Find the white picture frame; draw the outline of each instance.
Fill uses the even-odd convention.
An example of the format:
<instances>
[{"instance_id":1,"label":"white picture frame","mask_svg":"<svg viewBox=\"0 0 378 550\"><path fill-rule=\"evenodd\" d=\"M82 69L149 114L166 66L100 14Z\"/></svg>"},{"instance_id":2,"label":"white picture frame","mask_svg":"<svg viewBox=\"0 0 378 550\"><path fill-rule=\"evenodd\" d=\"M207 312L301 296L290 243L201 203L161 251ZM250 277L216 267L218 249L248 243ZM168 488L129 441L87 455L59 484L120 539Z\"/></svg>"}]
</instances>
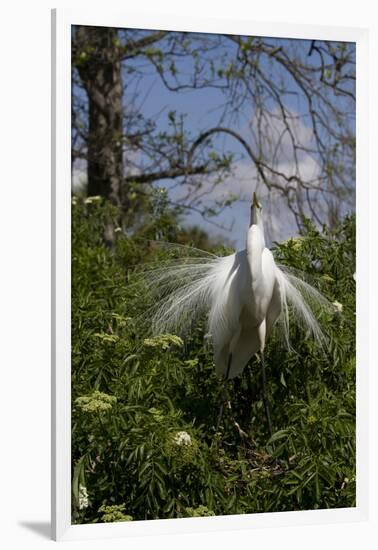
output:
<instances>
[{"instance_id":1,"label":"white picture frame","mask_svg":"<svg viewBox=\"0 0 378 550\"><path fill-rule=\"evenodd\" d=\"M71 540L133 536L147 534L175 533L238 529L360 521L366 519L368 514L368 397L369 377L367 320L368 316L368 206L369 202L368 169L368 111L368 31L364 29L275 23L258 23L246 20L204 19L199 17L151 16L126 9L122 12L92 8L87 11L72 9L52 11L52 254L52 532L54 540ZM292 38L325 39L356 42L357 52L357 294L357 506L353 508L291 512L281 512L202 518L193 518L101 524L71 525L71 380L70 376L71 352L71 228L71 164L70 160L71 136L71 25L84 25L205 32Z\"/></svg>"}]
</instances>

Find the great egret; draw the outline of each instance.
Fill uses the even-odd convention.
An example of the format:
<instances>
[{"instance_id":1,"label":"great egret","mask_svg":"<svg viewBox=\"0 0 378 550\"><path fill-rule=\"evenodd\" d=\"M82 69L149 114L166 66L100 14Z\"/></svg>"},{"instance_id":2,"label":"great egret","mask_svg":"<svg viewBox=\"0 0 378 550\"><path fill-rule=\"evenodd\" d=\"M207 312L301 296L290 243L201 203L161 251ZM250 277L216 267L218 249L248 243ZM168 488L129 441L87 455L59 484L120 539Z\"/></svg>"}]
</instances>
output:
<instances>
[{"instance_id":1,"label":"great egret","mask_svg":"<svg viewBox=\"0 0 378 550\"><path fill-rule=\"evenodd\" d=\"M265 345L277 321L288 344L289 342L289 308L291 312L291 318L300 323L314 338L322 348L324 337L313 311L318 306L328 306L328 301L313 287L298 277L286 267L277 265L271 252L265 245L263 214L262 207L254 192L245 249L225 257L221 257L191 248L192 256L146 272L143 276L148 287L159 296L157 303L147 314L154 335L170 332L181 334L188 333L199 315L206 313L208 320L208 335L213 343L215 371L225 380L224 393L229 380L241 374L250 359L258 353L261 359L263 387L263 398L269 429L272 430L267 398L264 353ZM217 424L217 430L222 416L224 403L222 403Z\"/></svg>"}]
</instances>

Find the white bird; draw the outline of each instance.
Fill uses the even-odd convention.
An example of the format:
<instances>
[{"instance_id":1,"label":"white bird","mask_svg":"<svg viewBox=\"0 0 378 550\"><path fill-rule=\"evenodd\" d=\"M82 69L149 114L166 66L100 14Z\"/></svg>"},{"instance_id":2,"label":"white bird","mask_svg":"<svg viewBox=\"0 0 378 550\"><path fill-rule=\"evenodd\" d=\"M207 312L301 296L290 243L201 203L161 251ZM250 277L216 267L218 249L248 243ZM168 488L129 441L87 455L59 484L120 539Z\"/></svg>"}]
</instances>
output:
<instances>
[{"instance_id":1,"label":"white bird","mask_svg":"<svg viewBox=\"0 0 378 550\"><path fill-rule=\"evenodd\" d=\"M215 369L218 375L222 376L226 384L231 379L241 374L248 362L256 353L260 354L263 378L263 398L270 431L271 425L265 387L264 348L275 324L279 320L285 339L289 344L289 308L292 312L292 318L301 324L315 339L322 348L325 339L312 309L321 306L328 307L329 303L316 289L296 276L287 268L276 264L272 252L266 247L264 233L263 210L254 192L245 249L225 257L219 257L209 253L192 249L193 256L144 273L145 282L157 295L160 301L147 313L154 335L169 332L184 334L191 330L196 319L205 312L208 319L208 335L213 343ZM218 421L218 428L223 409L222 405Z\"/></svg>"}]
</instances>

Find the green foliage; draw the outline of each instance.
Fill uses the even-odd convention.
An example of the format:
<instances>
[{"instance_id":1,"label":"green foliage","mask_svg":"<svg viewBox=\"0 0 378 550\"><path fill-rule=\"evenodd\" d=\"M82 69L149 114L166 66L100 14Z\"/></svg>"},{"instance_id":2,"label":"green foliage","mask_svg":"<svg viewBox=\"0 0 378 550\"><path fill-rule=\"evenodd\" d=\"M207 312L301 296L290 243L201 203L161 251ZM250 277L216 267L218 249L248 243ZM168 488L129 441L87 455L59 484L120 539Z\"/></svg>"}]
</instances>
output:
<instances>
[{"instance_id":1,"label":"green foliage","mask_svg":"<svg viewBox=\"0 0 378 550\"><path fill-rule=\"evenodd\" d=\"M74 197L72 211L72 407L73 521L77 523L134 520L355 506L355 284L354 280L355 236L354 218L347 218L334 230L324 229L320 232L308 222L300 237L275 245L276 260L308 273L311 283L319 285L330 301L339 304L334 311L322 312L321 321L328 338L327 349L321 354L311 339L293 326L291 338L292 349L288 350L277 334L273 334L266 348L266 367L274 435L269 438L261 395L261 371L257 359L252 360L241 377L234 380L230 388L231 410L227 408L220 434L214 434L222 387L214 372L211 348L204 344L204 325L200 323L184 342L176 335L166 334L151 338L141 332L133 320L152 305L152 298L138 280L138 266L141 262L156 265L173 256L169 248L152 246L137 236L181 237L173 214L163 206L155 219L139 229L139 235L125 236L119 230L111 248L105 243L104 232L110 222L117 228L117 211L103 200Z\"/></svg>"},{"instance_id":2,"label":"green foliage","mask_svg":"<svg viewBox=\"0 0 378 550\"><path fill-rule=\"evenodd\" d=\"M196 508L187 507L186 509L186 513L187 517L204 517L213 516L215 515L213 511L208 509L206 506L201 505Z\"/></svg>"},{"instance_id":3,"label":"green foliage","mask_svg":"<svg viewBox=\"0 0 378 550\"><path fill-rule=\"evenodd\" d=\"M181 338L175 335L167 334L163 334L157 336L153 338L148 338L144 339L143 344L145 347L154 348L159 348L162 350L168 350L172 345L181 347L183 346L183 342Z\"/></svg>"},{"instance_id":4,"label":"green foliage","mask_svg":"<svg viewBox=\"0 0 378 550\"><path fill-rule=\"evenodd\" d=\"M102 505L98 511L101 515L101 521L107 523L112 522L131 521L133 520L132 516L124 514L125 508L126 508L125 503L121 505L110 505L112 506Z\"/></svg>"},{"instance_id":5,"label":"green foliage","mask_svg":"<svg viewBox=\"0 0 378 550\"><path fill-rule=\"evenodd\" d=\"M193 462L198 454L199 448L197 441L186 432L184 431L180 431L168 435L164 450L166 456L172 459L171 464L174 469L180 469Z\"/></svg>"},{"instance_id":6,"label":"green foliage","mask_svg":"<svg viewBox=\"0 0 378 550\"><path fill-rule=\"evenodd\" d=\"M92 394L88 396L84 396L76 398L75 403L82 411L90 413L101 412L107 411L112 408L112 404L116 403L116 399L114 396L110 396L102 392L95 390Z\"/></svg>"}]
</instances>

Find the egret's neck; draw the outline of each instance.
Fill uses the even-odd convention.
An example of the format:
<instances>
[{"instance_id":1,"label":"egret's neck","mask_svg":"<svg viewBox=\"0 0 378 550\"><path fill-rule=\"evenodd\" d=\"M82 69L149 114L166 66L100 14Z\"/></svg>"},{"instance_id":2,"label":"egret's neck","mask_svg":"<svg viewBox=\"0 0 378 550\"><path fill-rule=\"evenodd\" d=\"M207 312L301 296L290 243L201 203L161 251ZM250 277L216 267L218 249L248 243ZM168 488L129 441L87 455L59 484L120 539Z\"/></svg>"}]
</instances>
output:
<instances>
[{"instance_id":1,"label":"egret's neck","mask_svg":"<svg viewBox=\"0 0 378 550\"><path fill-rule=\"evenodd\" d=\"M257 226L259 230L263 243L263 248L265 247L265 243L264 228L263 214L261 208L258 208L254 206L251 209L250 226L250 230L253 226Z\"/></svg>"},{"instance_id":2,"label":"egret's neck","mask_svg":"<svg viewBox=\"0 0 378 550\"><path fill-rule=\"evenodd\" d=\"M262 255L265 245L264 233L262 224L257 223L250 226L247 236L247 256L252 278L252 281L260 279L262 276Z\"/></svg>"}]
</instances>

